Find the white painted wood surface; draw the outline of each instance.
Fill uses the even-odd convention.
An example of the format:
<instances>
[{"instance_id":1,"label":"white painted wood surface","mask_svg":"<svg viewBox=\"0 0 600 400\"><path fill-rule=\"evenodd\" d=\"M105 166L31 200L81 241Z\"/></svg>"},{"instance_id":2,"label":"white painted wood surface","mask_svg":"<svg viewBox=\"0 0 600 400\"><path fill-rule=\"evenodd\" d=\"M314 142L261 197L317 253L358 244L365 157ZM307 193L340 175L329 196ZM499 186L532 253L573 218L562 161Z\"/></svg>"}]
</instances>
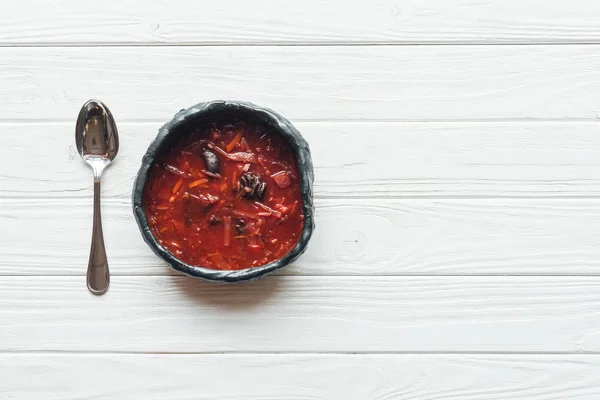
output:
<instances>
[{"instance_id":1,"label":"white painted wood surface","mask_svg":"<svg viewBox=\"0 0 600 400\"><path fill-rule=\"evenodd\" d=\"M391 0L306 0L301 2L289 1L279 4L266 0L249 1L241 0L201 1L181 0L174 4L168 0L104 0L100 11L70 0L55 1L50 5L44 0L29 0L26 5L16 6L8 2L0 2L0 44L14 46L102 44L117 45L151 45L303 44L351 44L512 43L600 43L600 12L594 0L405 0L401 1Z\"/></svg>"},{"instance_id":2,"label":"white painted wood surface","mask_svg":"<svg viewBox=\"0 0 600 400\"><path fill-rule=\"evenodd\" d=\"M0 298L0 399L257 399L596 400L600 392L600 3L590 0L412 0L275 2L230 0L206 2L146 0L104 1L98 8L75 0L0 2ZM232 286L213 285L177 275L161 263L143 243L131 214L130 189L142 156L159 127L179 109L209 99L240 99L271 107L291 119L309 141L314 155L317 230L306 254L292 266L262 281ZM91 226L91 173L75 153L73 124L81 103L93 96L108 102L121 131L121 154L105 176L103 198L104 229L113 279L109 293L95 298L84 287Z\"/></svg>"},{"instance_id":3,"label":"white painted wood surface","mask_svg":"<svg viewBox=\"0 0 600 400\"><path fill-rule=\"evenodd\" d=\"M270 352L312 353L317 352L484 352L563 353L600 352L600 277L464 277L371 277L279 276L243 285L216 285L177 276L112 276L110 294L99 299L87 292L84 276L39 277L0 277L0 351L105 351L153 353Z\"/></svg>"},{"instance_id":4,"label":"white painted wood surface","mask_svg":"<svg viewBox=\"0 0 600 400\"><path fill-rule=\"evenodd\" d=\"M7 378L0 393L19 393L19 398L56 400L89 398L91 391L97 398L108 399L150 398L163 400L216 399L234 400L245 399L306 399L391 400L437 399L460 400L474 398L482 400L521 399L557 400L561 399L596 400L600 394L597 384L597 371L600 366L600 357L596 355L547 355L543 356L485 355L289 355L259 355L253 354L217 355L206 354L198 355L129 355L113 354L20 354L12 357L0 356L0 374Z\"/></svg>"},{"instance_id":5,"label":"white painted wood surface","mask_svg":"<svg viewBox=\"0 0 600 400\"><path fill-rule=\"evenodd\" d=\"M495 46L266 46L84 47L0 48L0 104L11 104L2 113L0 120L39 121L57 120L71 122L85 100L93 96L104 99L120 121L167 121L176 111L207 99L225 99L246 100L276 109L294 122L298 120L325 121L340 120L466 121L551 119L555 120L574 119L596 121L600 107L600 45L523 46L519 45Z\"/></svg>"}]
</instances>

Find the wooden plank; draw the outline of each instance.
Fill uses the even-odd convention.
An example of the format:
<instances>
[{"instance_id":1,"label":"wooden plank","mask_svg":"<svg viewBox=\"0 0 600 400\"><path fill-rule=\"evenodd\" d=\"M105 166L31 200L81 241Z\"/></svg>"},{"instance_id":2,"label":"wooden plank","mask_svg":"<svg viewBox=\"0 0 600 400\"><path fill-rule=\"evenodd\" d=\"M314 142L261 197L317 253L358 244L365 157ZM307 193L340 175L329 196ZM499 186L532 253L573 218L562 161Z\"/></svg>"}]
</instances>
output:
<instances>
[{"instance_id":1,"label":"wooden plank","mask_svg":"<svg viewBox=\"0 0 600 400\"><path fill-rule=\"evenodd\" d=\"M600 12L593 1L535 0L522 1L488 0L475 2L467 0L402 1L382 0L375 2L357 0L307 1L285 4L285 10L266 0L249 2L241 0L231 0L203 3L201 7L194 7L191 3L175 5L166 1L130 1L108 0L102 2L102 10L92 10L84 4L72 0L56 2L50 8L44 0L30 0L18 4L0 3L0 45L81 44L249 44L263 43L284 44L379 43L587 43L600 41Z\"/></svg>"},{"instance_id":2,"label":"wooden plank","mask_svg":"<svg viewBox=\"0 0 600 400\"><path fill-rule=\"evenodd\" d=\"M0 373L4 380L0 392L7 398L43 398L49 400L96 397L108 400L135 399L162 399L166 400L213 399L290 399L405 400L438 398L442 393L445 400L473 400L522 399L553 400L559 399L596 400L600 394L600 387L597 381L600 359L597 355L344 355L205 355L47 354L1 354Z\"/></svg>"},{"instance_id":3,"label":"wooden plank","mask_svg":"<svg viewBox=\"0 0 600 400\"><path fill-rule=\"evenodd\" d=\"M600 277L302 277L276 276L248 284L222 285L174 276L152 277L127 277L113 276L109 293L99 298L87 291L84 277L0 277L0 351L103 351L138 352L432 352L598 352L600 348L600 322L597 305L600 301Z\"/></svg>"},{"instance_id":4,"label":"wooden plank","mask_svg":"<svg viewBox=\"0 0 600 400\"><path fill-rule=\"evenodd\" d=\"M310 143L315 167L315 194L316 198L377 197L587 197L600 195L600 126L596 123L527 122L515 123L451 123L297 122L297 126ZM0 135L4 143L0 149L1 197L89 198L91 188L91 171L76 152L73 133L74 127L72 123L0 123ZM119 125L121 133L121 150L116 162L107 172L103 187L105 196L124 199L130 196L134 179L145 151L161 124L157 123L124 123Z\"/></svg>"},{"instance_id":5,"label":"wooden plank","mask_svg":"<svg viewBox=\"0 0 600 400\"><path fill-rule=\"evenodd\" d=\"M84 101L93 96L106 101L118 121L143 120L166 121L178 110L206 100L225 98L251 101L275 109L292 120L367 119L422 120L575 119L596 120L600 106L600 46L305 46L183 47L120 47L0 48L0 104L10 104L1 115L1 120L73 121Z\"/></svg>"},{"instance_id":6,"label":"wooden plank","mask_svg":"<svg viewBox=\"0 0 600 400\"><path fill-rule=\"evenodd\" d=\"M317 200L316 219L317 228L307 251L295 264L283 270L283 274L302 275L529 275L535 274L600 275L600 200L339 200ZM0 201L0 275L85 275L91 235L92 194L88 198L80 200L37 200L17 199ZM134 220L129 201L106 200L103 204L104 232L112 275L167 275L172 271L156 257L143 241Z\"/></svg>"}]
</instances>

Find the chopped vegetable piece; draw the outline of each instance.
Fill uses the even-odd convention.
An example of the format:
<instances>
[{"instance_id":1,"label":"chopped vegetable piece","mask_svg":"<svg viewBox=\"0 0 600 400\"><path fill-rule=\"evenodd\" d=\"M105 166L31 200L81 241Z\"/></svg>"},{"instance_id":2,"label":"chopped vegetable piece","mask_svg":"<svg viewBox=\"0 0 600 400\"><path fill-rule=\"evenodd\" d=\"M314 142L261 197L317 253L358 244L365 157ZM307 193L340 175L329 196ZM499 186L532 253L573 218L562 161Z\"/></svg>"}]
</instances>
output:
<instances>
[{"instance_id":1,"label":"chopped vegetable piece","mask_svg":"<svg viewBox=\"0 0 600 400\"><path fill-rule=\"evenodd\" d=\"M291 179L287 171L282 171L271 175L271 176L279 188L284 189L290 186L291 184Z\"/></svg>"},{"instance_id":2,"label":"chopped vegetable piece","mask_svg":"<svg viewBox=\"0 0 600 400\"><path fill-rule=\"evenodd\" d=\"M237 153L232 153L227 155L227 156L230 160L235 161L249 163L256 163L256 157L253 153L247 152L239 152Z\"/></svg>"},{"instance_id":3,"label":"chopped vegetable piece","mask_svg":"<svg viewBox=\"0 0 600 400\"><path fill-rule=\"evenodd\" d=\"M207 175L201 170L197 168L190 168L190 173L192 178L197 178L204 177Z\"/></svg>"},{"instance_id":4,"label":"chopped vegetable piece","mask_svg":"<svg viewBox=\"0 0 600 400\"><path fill-rule=\"evenodd\" d=\"M219 174L210 172L211 171L203 170L202 169L202 173L207 176L211 177L212 178L219 179L222 177Z\"/></svg>"},{"instance_id":5,"label":"chopped vegetable piece","mask_svg":"<svg viewBox=\"0 0 600 400\"><path fill-rule=\"evenodd\" d=\"M281 212L280 212L269 207L259 202L255 202L255 204L266 211L272 215L273 215L278 218L281 218L282 216Z\"/></svg>"},{"instance_id":6,"label":"chopped vegetable piece","mask_svg":"<svg viewBox=\"0 0 600 400\"><path fill-rule=\"evenodd\" d=\"M176 194L181 187L183 183L183 179L179 179L175 185L173 186L172 191L173 194Z\"/></svg>"},{"instance_id":7,"label":"chopped vegetable piece","mask_svg":"<svg viewBox=\"0 0 600 400\"><path fill-rule=\"evenodd\" d=\"M189 174L171 165L170 165L167 164L163 166L165 170L175 175L183 177L189 177Z\"/></svg>"},{"instance_id":8,"label":"chopped vegetable piece","mask_svg":"<svg viewBox=\"0 0 600 400\"><path fill-rule=\"evenodd\" d=\"M231 217L229 216L225 216L223 217L224 225L224 244L225 246L229 246L230 242L231 232Z\"/></svg>"},{"instance_id":9,"label":"chopped vegetable piece","mask_svg":"<svg viewBox=\"0 0 600 400\"><path fill-rule=\"evenodd\" d=\"M208 180L206 179L199 179L192 182L188 185L188 188L193 188L199 185L201 185L208 182Z\"/></svg>"},{"instance_id":10,"label":"chopped vegetable piece","mask_svg":"<svg viewBox=\"0 0 600 400\"><path fill-rule=\"evenodd\" d=\"M213 150L214 150L220 154L225 157L228 157L228 153L224 150L212 142L208 141L207 143L207 147Z\"/></svg>"},{"instance_id":11,"label":"chopped vegetable piece","mask_svg":"<svg viewBox=\"0 0 600 400\"><path fill-rule=\"evenodd\" d=\"M211 195L212 194L200 194L196 195L192 194L188 194L190 198L207 205L212 204L213 204L219 201L219 197Z\"/></svg>"},{"instance_id":12,"label":"chopped vegetable piece","mask_svg":"<svg viewBox=\"0 0 600 400\"><path fill-rule=\"evenodd\" d=\"M289 210L289 208L280 204L276 204L274 207L275 209L279 211L283 214L287 213Z\"/></svg>"},{"instance_id":13,"label":"chopped vegetable piece","mask_svg":"<svg viewBox=\"0 0 600 400\"><path fill-rule=\"evenodd\" d=\"M230 143L226 146L226 150L228 153L235 148L235 147L240 141L242 136L243 130L239 130L238 132Z\"/></svg>"}]
</instances>

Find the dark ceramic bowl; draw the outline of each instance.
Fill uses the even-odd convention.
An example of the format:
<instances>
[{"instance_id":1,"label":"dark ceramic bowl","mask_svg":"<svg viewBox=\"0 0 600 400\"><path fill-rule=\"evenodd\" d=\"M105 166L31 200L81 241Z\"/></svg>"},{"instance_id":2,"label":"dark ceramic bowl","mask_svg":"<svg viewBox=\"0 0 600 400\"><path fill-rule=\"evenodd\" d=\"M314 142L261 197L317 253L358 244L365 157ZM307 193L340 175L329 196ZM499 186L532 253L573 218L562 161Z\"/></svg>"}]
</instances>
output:
<instances>
[{"instance_id":1,"label":"dark ceramic bowl","mask_svg":"<svg viewBox=\"0 0 600 400\"><path fill-rule=\"evenodd\" d=\"M309 145L290 122L270 109L263 108L250 103L229 101L212 101L198 104L188 109L182 110L169 122L160 129L156 138L150 145L142 161L142 165L135 180L133 192L133 209L136 220L144 239L154 252L174 269L187 275L212 281L227 282L238 282L254 279L282 268L296 259L305 251L314 229L313 181L314 177ZM169 150L173 140L188 133L196 127L201 126L223 116L240 117L247 120L265 123L286 138L296 155L300 179L303 203L304 225L302 235L297 244L287 255L280 259L265 265L241 270L228 271L211 269L201 266L189 265L178 259L158 243L151 231L143 207L143 197L149 169L154 162L157 155Z\"/></svg>"}]
</instances>

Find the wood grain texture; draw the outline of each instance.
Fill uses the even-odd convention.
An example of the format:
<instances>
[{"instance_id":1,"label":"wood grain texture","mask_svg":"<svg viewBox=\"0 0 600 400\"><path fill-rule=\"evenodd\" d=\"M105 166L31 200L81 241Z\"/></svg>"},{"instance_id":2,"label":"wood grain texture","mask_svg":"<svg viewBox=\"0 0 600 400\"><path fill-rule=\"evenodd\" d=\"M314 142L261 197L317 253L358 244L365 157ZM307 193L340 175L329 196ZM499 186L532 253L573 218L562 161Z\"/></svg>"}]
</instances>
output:
<instances>
[{"instance_id":1,"label":"wood grain texture","mask_svg":"<svg viewBox=\"0 0 600 400\"><path fill-rule=\"evenodd\" d=\"M109 105L118 123L127 120L167 121L178 110L206 100L221 99L247 100L276 110L291 120L375 120L379 119L432 121L439 120L560 119L584 119L592 122L597 119L600 106L600 46L315 46L179 47L128 47L0 48L0 103L9 105L0 116L0 120L73 121L83 103L91 97L97 97Z\"/></svg>"},{"instance_id":2,"label":"wood grain texture","mask_svg":"<svg viewBox=\"0 0 600 400\"><path fill-rule=\"evenodd\" d=\"M281 4L270 1L169 2L164 0L106 0L96 7L73 0L0 2L0 243L0 399L166 399L523 400L600 399L600 123L600 7L592 0L377 0L310 0ZM244 285L215 285L177 275L160 262L143 242L133 219L129 196L141 156L160 125L180 109L210 99L248 100L274 109L292 120L311 143L316 170L317 230L305 256L277 275ZM96 298L85 289L85 276L91 229L91 175L74 150L73 123L81 105L92 96L104 100L115 114L121 133L121 152L106 176L103 197L104 227L113 282L107 295Z\"/></svg>"},{"instance_id":3,"label":"wood grain texture","mask_svg":"<svg viewBox=\"0 0 600 400\"><path fill-rule=\"evenodd\" d=\"M596 123L525 122L515 123L475 123L455 122L449 123L299 122L295 124L310 144L315 168L315 194L316 198L379 197L581 197L600 196L600 125ZM1 197L87 198L91 187L91 171L76 153L72 123L0 123L0 135L4 143L0 149ZM135 176L141 164L141 159L162 123L119 123L121 134L120 153L115 163L107 172L103 187L105 197L126 199L130 197ZM343 151L332 151L342 145Z\"/></svg>"},{"instance_id":4,"label":"wood grain texture","mask_svg":"<svg viewBox=\"0 0 600 400\"><path fill-rule=\"evenodd\" d=\"M114 0L102 1L102 12L92 12L80 2L68 0L54 2L51 7L43 0L29 0L18 4L0 3L0 45L85 44L245 44L268 43L278 44L385 43L587 43L600 41L600 11L593 0L526 0L487 0L479 1L459 0L405 1L383 0L378 1L344 0L288 2L282 8L267 0L249 2L241 0L228 0L216 2L203 2L201 6L189 1L175 3L161 0L125 1Z\"/></svg>"},{"instance_id":5,"label":"wood grain texture","mask_svg":"<svg viewBox=\"0 0 600 400\"><path fill-rule=\"evenodd\" d=\"M4 380L0 392L4 399L39 399L54 400L94 398L109 400L137 399L176 400L252 400L267 399L290 400L323 399L368 400L432 400L442 398L446 400L519 400L524 399L547 400L596 400L600 394L597 378L600 367L600 357L595 355L401 355L208 355L42 354L1 354L0 359L0 374Z\"/></svg>"},{"instance_id":6,"label":"wood grain texture","mask_svg":"<svg viewBox=\"0 0 600 400\"><path fill-rule=\"evenodd\" d=\"M595 275L600 275L600 200L529 200L509 199L487 200L345 200L333 199L316 201L316 230L306 253L295 263L281 272L287 275ZM82 200L33 200L17 199L0 201L0 275L85 275L91 235L91 195ZM144 243L134 220L129 200L105 200L103 204L104 233L112 275L168 275L172 272Z\"/></svg>"},{"instance_id":7,"label":"wood grain texture","mask_svg":"<svg viewBox=\"0 0 600 400\"><path fill-rule=\"evenodd\" d=\"M76 351L167 352L436 352L600 352L600 277L305 277L275 276L243 285L220 285L174 276L152 277L112 277L110 292L99 298L89 293L83 277L0 277L0 351Z\"/></svg>"}]
</instances>

